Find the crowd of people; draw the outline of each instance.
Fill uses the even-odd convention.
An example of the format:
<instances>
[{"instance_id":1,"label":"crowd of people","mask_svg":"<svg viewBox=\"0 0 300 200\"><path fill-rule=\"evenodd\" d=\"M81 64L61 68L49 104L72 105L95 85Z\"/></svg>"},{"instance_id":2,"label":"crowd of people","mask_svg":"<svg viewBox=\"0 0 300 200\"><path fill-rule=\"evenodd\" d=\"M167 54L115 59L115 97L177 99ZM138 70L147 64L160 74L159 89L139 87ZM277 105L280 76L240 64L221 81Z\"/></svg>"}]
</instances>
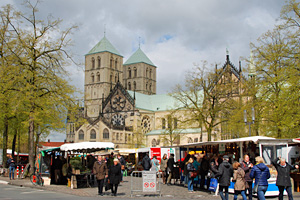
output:
<instances>
[{"instance_id":1,"label":"crowd of people","mask_svg":"<svg viewBox=\"0 0 300 200\"><path fill-rule=\"evenodd\" d=\"M234 200L238 199L238 195L241 195L244 200L247 200L247 195L249 200L252 200L253 193L256 193L258 200L265 200L265 194L268 188L268 180L270 177L270 172L268 167L264 162L263 158L258 156L251 163L249 155L244 155L242 162L234 162L226 155L220 157L216 156L209 160L204 155L192 155L188 154L182 161L179 161L179 169L184 177L183 183L188 189L188 193L194 193L194 185L200 182L200 188L204 189L204 185L208 185L205 189L209 189L212 181L216 180L219 188L219 194L222 200L228 200L229 196L228 190L232 180L234 183ZM279 200L283 200L283 193L285 189L288 194L289 200L293 199L291 182L290 179L290 174L291 170L300 168L298 165L289 165L284 158L280 157L271 162L277 171L277 177L276 184L279 190ZM158 168L159 163L155 155L151 160L147 154L143 159L142 162L143 169L147 171L151 170L160 171L162 176L162 180L164 184L170 185L174 168L175 161L174 160L174 154L171 154L168 159L165 153L160 161L160 168ZM255 180L253 188L253 179Z\"/></svg>"}]
</instances>

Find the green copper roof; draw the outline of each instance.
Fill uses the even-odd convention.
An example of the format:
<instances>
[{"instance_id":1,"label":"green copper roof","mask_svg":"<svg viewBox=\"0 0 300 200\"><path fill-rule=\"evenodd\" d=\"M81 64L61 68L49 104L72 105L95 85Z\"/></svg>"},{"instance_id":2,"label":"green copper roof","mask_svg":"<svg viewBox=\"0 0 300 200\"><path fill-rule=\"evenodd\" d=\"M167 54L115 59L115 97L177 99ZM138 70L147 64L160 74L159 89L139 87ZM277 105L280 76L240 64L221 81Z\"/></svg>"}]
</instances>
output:
<instances>
[{"instance_id":1,"label":"green copper roof","mask_svg":"<svg viewBox=\"0 0 300 200\"><path fill-rule=\"evenodd\" d=\"M99 43L96 44L86 55L87 55L103 52L109 52L117 55L122 56L114 46L110 43L108 39L104 36Z\"/></svg>"},{"instance_id":2,"label":"green copper roof","mask_svg":"<svg viewBox=\"0 0 300 200\"><path fill-rule=\"evenodd\" d=\"M189 128L187 129L176 129L175 128L174 133L187 134L201 133L201 128ZM149 132L146 134L147 136L150 135L161 135L168 134L166 133L167 129L156 129L158 130L153 130Z\"/></svg>"},{"instance_id":3,"label":"green copper roof","mask_svg":"<svg viewBox=\"0 0 300 200\"><path fill-rule=\"evenodd\" d=\"M136 104L136 108L145 110L154 111L165 111L174 109L180 106L178 101L174 98L167 94L153 95L148 95L137 92L135 92ZM134 96L134 92L132 91L128 91L128 92L132 97Z\"/></svg>"},{"instance_id":4,"label":"green copper roof","mask_svg":"<svg viewBox=\"0 0 300 200\"><path fill-rule=\"evenodd\" d=\"M124 64L124 65L128 65L138 63L145 63L150 65L155 66L150 59L146 56L144 52L139 48Z\"/></svg>"}]
</instances>

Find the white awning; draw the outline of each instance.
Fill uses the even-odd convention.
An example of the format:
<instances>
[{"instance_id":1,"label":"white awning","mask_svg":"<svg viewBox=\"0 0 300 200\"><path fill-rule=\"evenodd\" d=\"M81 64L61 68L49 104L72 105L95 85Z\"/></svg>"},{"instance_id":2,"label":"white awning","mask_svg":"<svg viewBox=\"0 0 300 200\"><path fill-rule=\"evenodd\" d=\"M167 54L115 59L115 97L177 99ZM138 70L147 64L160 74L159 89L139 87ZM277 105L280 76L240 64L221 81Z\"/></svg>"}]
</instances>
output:
<instances>
[{"instance_id":1,"label":"white awning","mask_svg":"<svg viewBox=\"0 0 300 200\"><path fill-rule=\"evenodd\" d=\"M61 151L69 151L80 152L89 153L104 150L114 149L114 143L108 142L82 142L78 143L73 143L63 144L60 148Z\"/></svg>"}]
</instances>

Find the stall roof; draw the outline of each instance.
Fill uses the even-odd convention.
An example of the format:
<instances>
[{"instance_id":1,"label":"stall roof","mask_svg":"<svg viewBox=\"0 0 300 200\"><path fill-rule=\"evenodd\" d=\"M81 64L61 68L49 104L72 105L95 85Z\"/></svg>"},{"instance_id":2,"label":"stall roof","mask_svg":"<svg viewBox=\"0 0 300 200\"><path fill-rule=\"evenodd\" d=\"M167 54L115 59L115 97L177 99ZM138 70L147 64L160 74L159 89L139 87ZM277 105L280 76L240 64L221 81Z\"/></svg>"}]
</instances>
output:
<instances>
[{"instance_id":1,"label":"stall roof","mask_svg":"<svg viewBox=\"0 0 300 200\"><path fill-rule=\"evenodd\" d=\"M81 142L79 143L71 143L62 145L60 148L61 151L71 151L89 153L103 150L114 149L114 143L108 142Z\"/></svg>"},{"instance_id":2,"label":"stall roof","mask_svg":"<svg viewBox=\"0 0 300 200\"><path fill-rule=\"evenodd\" d=\"M47 152L54 151L59 151L60 149L60 147L55 147L53 148L43 149L39 151Z\"/></svg>"},{"instance_id":3,"label":"stall roof","mask_svg":"<svg viewBox=\"0 0 300 200\"><path fill-rule=\"evenodd\" d=\"M213 145L223 143L232 143L247 142L251 142L249 141L256 143L259 141L266 141L270 142L274 141L279 142L279 141L284 142L284 141L290 143L296 142L294 140L290 139L278 139L270 137L260 136L253 136L251 137L247 137L232 139L227 140L213 141L207 142L191 143L187 144L179 145L179 147L190 147L206 145Z\"/></svg>"}]
</instances>

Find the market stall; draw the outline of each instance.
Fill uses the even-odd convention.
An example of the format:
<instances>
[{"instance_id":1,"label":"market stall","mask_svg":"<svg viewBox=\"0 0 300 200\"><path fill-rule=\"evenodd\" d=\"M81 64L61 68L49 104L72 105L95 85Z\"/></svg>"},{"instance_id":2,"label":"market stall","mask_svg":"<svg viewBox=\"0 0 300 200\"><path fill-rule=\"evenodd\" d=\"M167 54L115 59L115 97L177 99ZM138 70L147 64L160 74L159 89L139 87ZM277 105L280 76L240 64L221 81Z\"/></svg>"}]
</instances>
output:
<instances>
[{"instance_id":1,"label":"market stall","mask_svg":"<svg viewBox=\"0 0 300 200\"><path fill-rule=\"evenodd\" d=\"M92 168L95 158L93 155L89 155L87 154L98 152L98 154L109 151L114 149L114 144L110 142L83 142L79 143L73 143L65 144L60 147L60 151L65 152L65 156L67 157L67 162L70 166L67 168L72 168L71 183L71 188L92 187L96 185L96 180L94 175L92 172Z\"/></svg>"},{"instance_id":2,"label":"market stall","mask_svg":"<svg viewBox=\"0 0 300 200\"><path fill-rule=\"evenodd\" d=\"M279 194L278 188L275 183L276 181L277 173L275 169L271 164L271 161L280 156L287 159L288 162L291 162L291 158L288 153L292 150L291 144L300 143L292 139L277 139L269 137L259 136L255 136L251 137L239 138L227 140L205 142L195 143L180 145L180 156L183 157L190 151L201 148L205 154L209 157L213 155L228 155L233 161L237 161L241 162L244 154L249 154L252 162L256 156L261 156L265 160L265 164L270 168L271 178L268 180L269 186L265 196L275 196ZM231 185L229 188L229 192L233 192L234 183L231 183Z\"/></svg>"}]
</instances>

